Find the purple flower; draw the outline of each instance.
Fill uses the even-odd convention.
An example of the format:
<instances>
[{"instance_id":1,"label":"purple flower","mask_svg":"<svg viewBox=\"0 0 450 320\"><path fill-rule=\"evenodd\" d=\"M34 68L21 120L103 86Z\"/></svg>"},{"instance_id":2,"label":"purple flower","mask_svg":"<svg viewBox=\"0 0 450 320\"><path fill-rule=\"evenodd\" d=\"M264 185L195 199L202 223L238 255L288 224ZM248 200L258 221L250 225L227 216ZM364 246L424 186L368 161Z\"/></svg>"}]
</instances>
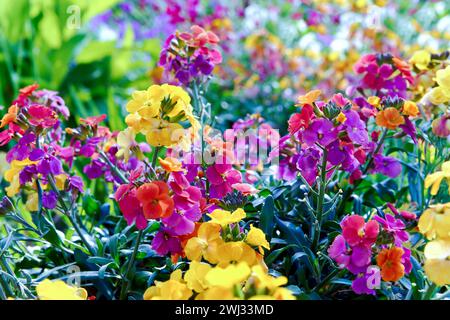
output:
<instances>
[{"instance_id":1,"label":"purple flower","mask_svg":"<svg viewBox=\"0 0 450 320\"><path fill-rule=\"evenodd\" d=\"M163 219L163 223L169 228L173 231L174 235L185 235L193 232L195 228L195 222L201 220L202 214L198 203L187 210L176 210L170 217Z\"/></svg>"},{"instance_id":2,"label":"purple flower","mask_svg":"<svg viewBox=\"0 0 450 320\"><path fill-rule=\"evenodd\" d=\"M376 293L374 289L372 289L368 288L368 282L370 281L369 276L371 276L366 273L361 273L357 275L357 277L353 280L352 285L352 287L353 291L357 294L366 294L375 295Z\"/></svg>"},{"instance_id":3,"label":"purple flower","mask_svg":"<svg viewBox=\"0 0 450 320\"><path fill-rule=\"evenodd\" d=\"M392 157L384 156L380 154L378 154L374 156L374 170L387 176L393 178L397 177L401 172L402 171L402 167L399 161L396 159Z\"/></svg>"},{"instance_id":4,"label":"purple flower","mask_svg":"<svg viewBox=\"0 0 450 320\"><path fill-rule=\"evenodd\" d=\"M182 249L180 239L174 235L173 231L166 227L162 227L155 236L152 242L152 249L156 251L159 255L164 256L168 254L169 252L173 254L181 253Z\"/></svg>"},{"instance_id":5,"label":"purple flower","mask_svg":"<svg viewBox=\"0 0 450 320\"><path fill-rule=\"evenodd\" d=\"M320 153L317 149L313 148L309 148L304 151L298 156L297 167L300 171L302 175L305 179L311 186L315 181L318 174L317 166L320 159Z\"/></svg>"},{"instance_id":6,"label":"purple flower","mask_svg":"<svg viewBox=\"0 0 450 320\"><path fill-rule=\"evenodd\" d=\"M42 198L42 206L48 209L53 209L56 207L57 199L58 201L57 195L55 191L51 190L52 191L45 192L43 193Z\"/></svg>"},{"instance_id":7,"label":"purple flower","mask_svg":"<svg viewBox=\"0 0 450 320\"><path fill-rule=\"evenodd\" d=\"M32 150L34 142L35 142L36 138L35 134L33 133L28 132L23 135L19 140L17 144L7 153L6 159L8 162L12 162L13 160L17 160L21 161L27 158Z\"/></svg>"},{"instance_id":8,"label":"purple flower","mask_svg":"<svg viewBox=\"0 0 450 320\"><path fill-rule=\"evenodd\" d=\"M32 161L38 161L37 166L37 172L45 176L50 174L54 175L58 175L63 172L62 165L60 160L54 156L47 153L41 149L34 149L30 154L29 159Z\"/></svg>"},{"instance_id":9,"label":"purple flower","mask_svg":"<svg viewBox=\"0 0 450 320\"><path fill-rule=\"evenodd\" d=\"M37 171L36 166L34 165L30 165L23 168L19 175L19 181L21 185L23 185L27 183L32 181L33 177L36 175Z\"/></svg>"},{"instance_id":10,"label":"purple flower","mask_svg":"<svg viewBox=\"0 0 450 320\"><path fill-rule=\"evenodd\" d=\"M83 193L83 189L84 185L82 180L81 177L77 176L72 176L67 179L68 181L68 191L72 191L77 190L81 193Z\"/></svg>"},{"instance_id":11,"label":"purple flower","mask_svg":"<svg viewBox=\"0 0 450 320\"><path fill-rule=\"evenodd\" d=\"M340 268L346 268L354 274L358 274L365 271L370 263L372 254L371 249L361 245L357 245L352 247L349 247L343 236L339 234L335 239L330 247L329 246L328 252L329 256L333 259L338 263Z\"/></svg>"},{"instance_id":12,"label":"purple flower","mask_svg":"<svg viewBox=\"0 0 450 320\"><path fill-rule=\"evenodd\" d=\"M344 123L345 128L347 133L349 137L354 143L362 145L366 145L369 141L368 135L365 123L361 120L359 115L356 111L352 110L348 110L344 112L346 117L346 121Z\"/></svg>"},{"instance_id":13,"label":"purple flower","mask_svg":"<svg viewBox=\"0 0 450 320\"><path fill-rule=\"evenodd\" d=\"M323 146L327 146L337 138L337 133L334 127L332 122L326 119L321 118L313 120L309 127L304 131L302 136L304 142L310 146L313 146L316 142Z\"/></svg>"},{"instance_id":14,"label":"purple flower","mask_svg":"<svg viewBox=\"0 0 450 320\"><path fill-rule=\"evenodd\" d=\"M401 247L403 243L409 240L409 236L405 229L405 225L401 219L397 219L393 216L389 214L385 214L385 218L384 219L378 215L374 217L374 221L375 220L380 223L385 231L391 234L394 238L394 242L396 246Z\"/></svg>"},{"instance_id":15,"label":"purple flower","mask_svg":"<svg viewBox=\"0 0 450 320\"><path fill-rule=\"evenodd\" d=\"M417 139L416 135L417 135L416 131L416 127L414 125L408 117L404 117L405 121L405 123L399 126L403 131L403 132L411 137L415 144L416 143L417 145Z\"/></svg>"}]
</instances>

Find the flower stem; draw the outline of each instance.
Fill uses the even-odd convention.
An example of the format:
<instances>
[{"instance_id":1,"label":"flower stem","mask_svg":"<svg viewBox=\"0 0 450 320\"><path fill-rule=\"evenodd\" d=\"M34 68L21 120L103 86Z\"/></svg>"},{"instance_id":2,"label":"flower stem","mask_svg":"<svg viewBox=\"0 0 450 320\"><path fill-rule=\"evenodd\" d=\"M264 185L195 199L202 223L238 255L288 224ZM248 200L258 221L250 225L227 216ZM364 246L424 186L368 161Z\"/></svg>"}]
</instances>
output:
<instances>
[{"instance_id":1,"label":"flower stem","mask_svg":"<svg viewBox=\"0 0 450 320\"><path fill-rule=\"evenodd\" d=\"M129 279L131 270L134 265L134 264L139 247L143 234L143 230L139 230L133 252L130 260L129 261L126 272L122 279L123 279L123 284L121 290L120 296L120 300L125 300L127 296L128 290L132 279Z\"/></svg>"},{"instance_id":2,"label":"flower stem","mask_svg":"<svg viewBox=\"0 0 450 320\"><path fill-rule=\"evenodd\" d=\"M128 183L128 180L120 170L112 163L108 157L103 151L99 151L100 156L102 157L104 161L108 164L111 169L122 182L123 184Z\"/></svg>"},{"instance_id":3,"label":"flower stem","mask_svg":"<svg viewBox=\"0 0 450 320\"><path fill-rule=\"evenodd\" d=\"M368 174L367 173L374 160L374 156L379 152L386 138L387 134L387 129L384 129L384 130L380 139L378 142L376 147L374 151L369 155L367 163L362 172L362 175ZM337 210L337 214L343 211L345 207L346 202L356 189L363 180L361 179L360 179L356 181L355 180L354 184L347 188L343 194L340 204Z\"/></svg>"},{"instance_id":4,"label":"flower stem","mask_svg":"<svg viewBox=\"0 0 450 320\"><path fill-rule=\"evenodd\" d=\"M327 151L325 148L323 151L321 168L320 169L321 173L320 178L318 196L317 200L316 217L316 230L314 234L314 240L313 238L312 248L316 251L320 238L321 228L323 215L324 203L325 191L327 183L326 178Z\"/></svg>"},{"instance_id":5,"label":"flower stem","mask_svg":"<svg viewBox=\"0 0 450 320\"><path fill-rule=\"evenodd\" d=\"M157 146L159 147L155 147L154 153L153 156L151 166L152 164L152 168L156 173L156 163L158 158L158 154L161 148L161 147Z\"/></svg>"}]
</instances>

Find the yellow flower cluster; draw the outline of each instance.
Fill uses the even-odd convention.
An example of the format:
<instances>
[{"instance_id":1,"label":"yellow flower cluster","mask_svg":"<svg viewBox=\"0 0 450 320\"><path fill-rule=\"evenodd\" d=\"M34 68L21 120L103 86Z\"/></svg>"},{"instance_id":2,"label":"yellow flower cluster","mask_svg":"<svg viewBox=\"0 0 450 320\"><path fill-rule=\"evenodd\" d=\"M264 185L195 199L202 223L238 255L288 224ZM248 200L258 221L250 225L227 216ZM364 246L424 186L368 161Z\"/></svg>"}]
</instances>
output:
<instances>
[{"instance_id":1,"label":"yellow flower cluster","mask_svg":"<svg viewBox=\"0 0 450 320\"><path fill-rule=\"evenodd\" d=\"M441 182L445 179L447 182L449 189L449 194L450 192L450 161L447 161L442 164L442 170L440 171L435 172L427 176L425 180L425 188L430 188L431 186L431 192L430 190L431 195L435 195L438 193Z\"/></svg>"},{"instance_id":2,"label":"yellow flower cluster","mask_svg":"<svg viewBox=\"0 0 450 320\"><path fill-rule=\"evenodd\" d=\"M134 134L141 133L145 135L148 143L153 146L164 146L168 147L172 146L181 145L188 146L188 141L186 141L186 135L180 122L187 121L196 132L199 128L199 124L193 113L193 109L191 105L191 100L187 92L181 87L164 84L162 85L152 85L147 90L139 91L135 91L132 95L132 100L127 103L126 108L130 114L126 117L126 124L132 129ZM130 132L127 132L128 140L131 140Z\"/></svg>"},{"instance_id":3,"label":"yellow flower cluster","mask_svg":"<svg viewBox=\"0 0 450 320\"><path fill-rule=\"evenodd\" d=\"M193 298L197 300L228 299L295 299L288 289L280 287L287 283L287 279L283 277L274 277L268 274L267 267L263 260L263 248L270 249L269 244L261 230L251 225L250 229L247 234L243 235L238 224L246 215L242 209L238 209L233 212L219 209L209 214L211 220L201 224L196 237L189 239L184 249L187 258L191 261L188 270L183 274L180 269L175 270L171 275L169 280L164 282L157 282L144 293L144 300L159 299L188 299ZM260 253L256 252L254 248L258 248Z\"/></svg>"},{"instance_id":4,"label":"yellow flower cluster","mask_svg":"<svg viewBox=\"0 0 450 320\"><path fill-rule=\"evenodd\" d=\"M423 233L430 241L426 246L424 251L426 260L425 263L424 268L427 275L433 282L439 285L443 285L450 284L450 203L431 206L424 212L420 218L418 226L421 233Z\"/></svg>"},{"instance_id":5,"label":"yellow flower cluster","mask_svg":"<svg viewBox=\"0 0 450 320\"><path fill-rule=\"evenodd\" d=\"M450 102L450 65L444 69L438 70L436 74L435 80L438 86L433 88L429 95L429 100L432 104L437 105L444 103Z\"/></svg>"},{"instance_id":6,"label":"yellow flower cluster","mask_svg":"<svg viewBox=\"0 0 450 320\"><path fill-rule=\"evenodd\" d=\"M37 285L36 289L39 300L86 300L88 296L87 291L84 289L71 286L60 280L56 281L46 279Z\"/></svg>"}]
</instances>

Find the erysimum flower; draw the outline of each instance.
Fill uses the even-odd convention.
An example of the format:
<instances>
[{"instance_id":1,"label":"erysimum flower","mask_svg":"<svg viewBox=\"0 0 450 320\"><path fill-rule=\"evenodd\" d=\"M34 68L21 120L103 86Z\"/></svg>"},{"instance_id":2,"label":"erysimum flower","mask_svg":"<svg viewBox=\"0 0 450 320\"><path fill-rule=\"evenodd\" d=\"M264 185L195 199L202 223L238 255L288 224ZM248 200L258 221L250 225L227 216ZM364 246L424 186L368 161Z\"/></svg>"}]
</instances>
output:
<instances>
[{"instance_id":1,"label":"erysimum flower","mask_svg":"<svg viewBox=\"0 0 450 320\"><path fill-rule=\"evenodd\" d=\"M190 298L193 293L182 279L182 273L180 269L176 269L171 275L169 281L162 282L156 281L154 286L147 289L144 294L144 300L186 300Z\"/></svg>"},{"instance_id":2,"label":"erysimum flower","mask_svg":"<svg viewBox=\"0 0 450 320\"><path fill-rule=\"evenodd\" d=\"M232 168L231 164L215 164L207 168L206 172L206 176L211 185L210 188L210 196L214 198L220 198L233 191L232 185L242 182L242 176L240 172Z\"/></svg>"},{"instance_id":3,"label":"erysimum flower","mask_svg":"<svg viewBox=\"0 0 450 320\"><path fill-rule=\"evenodd\" d=\"M403 117L397 109L393 107L389 107L385 109L380 111L379 111L376 117L376 124L382 127L388 128L389 129L395 129L399 126L405 123L405 119Z\"/></svg>"},{"instance_id":4,"label":"erysimum flower","mask_svg":"<svg viewBox=\"0 0 450 320\"><path fill-rule=\"evenodd\" d=\"M136 223L136 227L141 230L147 226L147 221L142 208L141 203L137 197L137 190L131 185L120 185L117 190L115 194L115 199L119 205L120 209L124 216L128 224L130 225L134 222Z\"/></svg>"},{"instance_id":5,"label":"erysimum flower","mask_svg":"<svg viewBox=\"0 0 450 320\"><path fill-rule=\"evenodd\" d=\"M184 278L186 282L189 289L193 290L198 293L200 293L208 289L209 285L208 281L206 279L206 274L213 268L208 264L195 261L192 261L189 266L189 270L185 273Z\"/></svg>"},{"instance_id":6,"label":"erysimum flower","mask_svg":"<svg viewBox=\"0 0 450 320\"><path fill-rule=\"evenodd\" d=\"M308 92L304 95L298 97L296 106L302 106L308 104L310 105L317 100L322 93L321 90L313 90L309 92Z\"/></svg>"},{"instance_id":7,"label":"erysimum flower","mask_svg":"<svg viewBox=\"0 0 450 320\"><path fill-rule=\"evenodd\" d=\"M251 270L249 266L245 262L241 262L237 264L232 264L224 268L216 267L210 270L206 275L206 281L212 286L217 286L231 289L233 286L241 283L249 277Z\"/></svg>"},{"instance_id":8,"label":"erysimum flower","mask_svg":"<svg viewBox=\"0 0 450 320\"><path fill-rule=\"evenodd\" d=\"M400 163L396 158L392 157L384 156L380 154L376 154L374 157L374 171L381 173L389 177L394 178L398 176L401 172L402 171L402 167Z\"/></svg>"},{"instance_id":9,"label":"erysimum flower","mask_svg":"<svg viewBox=\"0 0 450 320\"><path fill-rule=\"evenodd\" d=\"M315 143L318 143L323 146L327 146L337 138L337 133L334 127L332 122L328 119L320 118L321 119L316 119L312 121L309 127L303 132L302 136L304 142L310 146L314 146Z\"/></svg>"},{"instance_id":10,"label":"erysimum flower","mask_svg":"<svg viewBox=\"0 0 450 320\"><path fill-rule=\"evenodd\" d=\"M418 225L420 232L424 234L427 238L431 240L437 238L450 238L450 203L443 204L439 204L430 206L420 217Z\"/></svg>"},{"instance_id":11,"label":"erysimum flower","mask_svg":"<svg viewBox=\"0 0 450 320\"><path fill-rule=\"evenodd\" d=\"M449 161L442 163L442 170L431 174L426 177L425 182L425 188L430 188L431 186L431 192L430 190L431 195L436 195L438 192L441 183L444 178L447 180L448 187L449 189L449 194L450 192L450 161Z\"/></svg>"},{"instance_id":12,"label":"erysimum flower","mask_svg":"<svg viewBox=\"0 0 450 320\"><path fill-rule=\"evenodd\" d=\"M155 182L146 183L139 187L137 190L136 196L142 205L144 215L147 219L151 219L166 218L173 214L174 207L174 203L173 199L169 195L169 189L166 183L162 181L153 181Z\"/></svg>"},{"instance_id":13,"label":"erysimum flower","mask_svg":"<svg viewBox=\"0 0 450 320\"><path fill-rule=\"evenodd\" d=\"M396 247L390 248L385 248L378 254L377 259L377 264L381 269L381 275L383 280L388 281L396 282L402 278L405 272L404 266L401 262L404 252L402 248Z\"/></svg>"},{"instance_id":14,"label":"erysimum flower","mask_svg":"<svg viewBox=\"0 0 450 320\"><path fill-rule=\"evenodd\" d=\"M424 268L427 275L430 279L432 281L438 285L442 286L450 284L450 240L448 237L447 239L437 240L431 242L426 245L424 252L426 260L425 263Z\"/></svg>"},{"instance_id":15,"label":"erysimum flower","mask_svg":"<svg viewBox=\"0 0 450 320\"><path fill-rule=\"evenodd\" d=\"M245 242L252 246L254 246L258 247L261 254L265 253L264 252L261 247L267 248L265 249L270 250L270 245L268 241L266 240L266 236L262 230L258 228L254 227L251 223L250 228L250 229L245 239Z\"/></svg>"},{"instance_id":16,"label":"erysimum flower","mask_svg":"<svg viewBox=\"0 0 450 320\"><path fill-rule=\"evenodd\" d=\"M220 225L213 223L202 223L198 231L197 237L194 237L188 240L184 249L186 256L189 260L196 261L200 261L202 257L206 260L211 263L216 263L219 261L218 256L219 255L218 250L223 241L220 236Z\"/></svg>"},{"instance_id":17,"label":"erysimum flower","mask_svg":"<svg viewBox=\"0 0 450 320\"><path fill-rule=\"evenodd\" d=\"M410 58L409 63L416 67L418 69L422 71L427 69L429 64L431 61L431 55L428 51L424 50L419 50L415 52L414 52L413 56Z\"/></svg>"},{"instance_id":18,"label":"erysimum flower","mask_svg":"<svg viewBox=\"0 0 450 320\"><path fill-rule=\"evenodd\" d=\"M230 224L239 222L240 221L246 217L246 214L244 210L240 208L238 208L238 209L232 212L220 209L217 209L208 215L211 219L211 223L216 223L222 226L226 226Z\"/></svg>"},{"instance_id":19,"label":"erysimum flower","mask_svg":"<svg viewBox=\"0 0 450 320\"><path fill-rule=\"evenodd\" d=\"M52 281L47 278L36 286L36 290L39 300L86 300L88 296L86 290L82 288L79 288L67 285L66 283L60 280L56 281Z\"/></svg>"},{"instance_id":20,"label":"erysimum flower","mask_svg":"<svg viewBox=\"0 0 450 320\"><path fill-rule=\"evenodd\" d=\"M379 231L379 226L377 222L373 220L366 223L363 217L356 215L351 215L346 218L341 222L341 226L343 231L342 234L343 236L350 246L363 245L361 246L371 247L375 242L377 238Z\"/></svg>"}]
</instances>

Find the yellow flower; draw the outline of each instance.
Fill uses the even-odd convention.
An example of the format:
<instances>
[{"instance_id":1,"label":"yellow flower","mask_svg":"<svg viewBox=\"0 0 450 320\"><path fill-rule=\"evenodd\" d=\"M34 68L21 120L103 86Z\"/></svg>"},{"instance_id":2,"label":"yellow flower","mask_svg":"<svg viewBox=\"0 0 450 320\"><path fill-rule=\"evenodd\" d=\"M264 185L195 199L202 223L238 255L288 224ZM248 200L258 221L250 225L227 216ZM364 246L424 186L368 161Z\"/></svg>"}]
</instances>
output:
<instances>
[{"instance_id":1,"label":"yellow flower","mask_svg":"<svg viewBox=\"0 0 450 320\"><path fill-rule=\"evenodd\" d=\"M367 100L369 104L375 107L379 107L380 103L380 99L381 100L378 96L370 96Z\"/></svg>"},{"instance_id":2,"label":"yellow flower","mask_svg":"<svg viewBox=\"0 0 450 320\"><path fill-rule=\"evenodd\" d=\"M259 261L256 252L248 245L242 241L238 241L234 242L225 242L218 248L217 255L219 262L220 267L225 267L231 263L246 262L250 267L259 263Z\"/></svg>"},{"instance_id":3,"label":"yellow flower","mask_svg":"<svg viewBox=\"0 0 450 320\"><path fill-rule=\"evenodd\" d=\"M442 286L445 285L450 284L450 238L445 240L436 240L431 242L426 245L424 252L426 260L424 265L424 269L429 279L438 285Z\"/></svg>"},{"instance_id":4,"label":"yellow flower","mask_svg":"<svg viewBox=\"0 0 450 320\"><path fill-rule=\"evenodd\" d=\"M273 297L277 300L296 300L295 296L292 293L289 289L285 288L277 288L272 294Z\"/></svg>"},{"instance_id":5,"label":"yellow flower","mask_svg":"<svg viewBox=\"0 0 450 320\"><path fill-rule=\"evenodd\" d=\"M181 125L177 123L171 123L164 120L152 119L150 122L150 127L147 132L146 139L149 144L153 146L164 146L168 147L180 143L186 135L185 131Z\"/></svg>"},{"instance_id":6,"label":"yellow flower","mask_svg":"<svg viewBox=\"0 0 450 320\"><path fill-rule=\"evenodd\" d=\"M311 104L317 100L322 93L321 90L313 90L309 92L308 92L304 95L298 97L296 106L302 106L306 104Z\"/></svg>"},{"instance_id":7,"label":"yellow flower","mask_svg":"<svg viewBox=\"0 0 450 320\"><path fill-rule=\"evenodd\" d=\"M426 70L429 63L430 63L431 59L431 54L425 50L418 50L420 51L416 51L410 59L409 62L410 63L420 70Z\"/></svg>"},{"instance_id":8,"label":"yellow flower","mask_svg":"<svg viewBox=\"0 0 450 320\"><path fill-rule=\"evenodd\" d=\"M254 227L251 223L250 228L250 229L245 239L246 243L250 244L248 245L259 247L259 250L262 255L264 252L261 247L268 249L266 250L270 250L270 245L268 241L267 242L266 237L264 233L261 229Z\"/></svg>"},{"instance_id":9,"label":"yellow flower","mask_svg":"<svg viewBox=\"0 0 450 320\"><path fill-rule=\"evenodd\" d=\"M437 238L450 238L450 203L443 204L439 204L431 206L422 214L419 220L418 227L420 232L426 236L430 240Z\"/></svg>"},{"instance_id":10,"label":"yellow flower","mask_svg":"<svg viewBox=\"0 0 450 320\"><path fill-rule=\"evenodd\" d=\"M33 192L33 193L29 195L25 204L27 210L31 212L35 212L39 210L39 199L38 194L37 192Z\"/></svg>"},{"instance_id":11,"label":"yellow flower","mask_svg":"<svg viewBox=\"0 0 450 320\"><path fill-rule=\"evenodd\" d=\"M450 97L450 65L444 69L438 70L436 73L436 81L439 86L444 90L446 96L449 97Z\"/></svg>"},{"instance_id":12,"label":"yellow flower","mask_svg":"<svg viewBox=\"0 0 450 320\"><path fill-rule=\"evenodd\" d=\"M182 273L180 269L178 269L172 273L168 281L162 282L156 281L154 286L147 289L144 293L144 300L187 300L193 295L192 291L182 280Z\"/></svg>"},{"instance_id":13,"label":"yellow flower","mask_svg":"<svg viewBox=\"0 0 450 320\"><path fill-rule=\"evenodd\" d=\"M67 284L60 280L56 281L51 281L47 279L39 283L36 288L37 294L40 300L87 300L87 292L84 288L79 288L67 285Z\"/></svg>"},{"instance_id":14,"label":"yellow flower","mask_svg":"<svg viewBox=\"0 0 450 320\"><path fill-rule=\"evenodd\" d=\"M126 128L125 130L118 133L117 138L117 144L118 144L120 148L116 154L117 158L123 156L126 163L127 162L128 162L130 157L132 154L131 148L137 145L136 141L135 140L135 134L132 128Z\"/></svg>"},{"instance_id":15,"label":"yellow flower","mask_svg":"<svg viewBox=\"0 0 450 320\"><path fill-rule=\"evenodd\" d=\"M438 171L427 176L425 180L425 188L430 188L431 186L431 195L436 195L438 192L441 183L444 178L448 181L447 182L449 189L449 194L450 192L450 161L447 161L442 164L442 171Z\"/></svg>"},{"instance_id":16,"label":"yellow flower","mask_svg":"<svg viewBox=\"0 0 450 320\"><path fill-rule=\"evenodd\" d=\"M211 218L211 222L216 223L222 226L226 226L230 224L239 222L240 221L246 217L245 211L243 209L239 208L233 212L228 211L220 209L215 209L212 213L207 215Z\"/></svg>"},{"instance_id":17,"label":"yellow flower","mask_svg":"<svg viewBox=\"0 0 450 320\"><path fill-rule=\"evenodd\" d=\"M67 179L67 176L65 174L62 174L55 176L55 183L58 190L64 190L65 188L65 183Z\"/></svg>"},{"instance_id":18,"label":"yellow flower","mask_svg":"<svg viewBox=\"0 0 450 320\"><path fill-rule=\"evenodd\" d=\"M271 292L279 287L283 286L284 285L288 282L287 278L283 276L279 277L274 277L268 274L266 270L262 269L264 268L259 265L257 265L252 267L252 275L251 277L254 281L254 285L259 289L265 288L269 290Z\"/></svg>"},{"instance_id":19,"label":"yellow flower","mask_svg":"<svg viewBox=\"0 0 450 320\"><path fill-rule=\"evenodd\" d=\"M203 258L209 262L215 264L219 261L218 258L218 248L224 243L220 236L220 225L215 224L211 223L202 223L199 228L197 237L189 239L184 249L187 258L192 261L199 261Z\"/></svg>"},{"instance_id":20,"label":"yellow flower","mask_svg":"<svg viewBox=\"0 0 450 320\"><path fill-rule=\"evenodd\" d=\"M186 171L182 168L182 164L178 159L171 157L167 157L164 159L163 159L159 157L159 162L161 166L165 171L170 172L175 172Z\"/></svg>"},{"instance_id":21,"label":"yellow flower","mask_svg":"<svg viewBox=\"0 0 450 320\"><path fill-rule=\"evenodd\" d=\"M405 101L404 105L403 106L402 113L405 115L416 117L419 113L419 110L416 104L417 103L415 103L411 101Z\"/></svg>"},{"instance_id":22,"label":"yellow flower","mask_svg":"<svg viewBox=\"0 0 450 320\"><path fill-rule=\"evenodd\" d=\"M17 160L13 160L11 163L11 167L4 173L4 177L7 182L10 182L10 186L4 189L8 192L7 193L8 197L12 197L17 194L20 190L20 186L19 175L22 170L25 166L30 165L36 163L28 159L26 159L21 161Z\"/></svg>"},{"instance_id":23,"label":"yellow flower","mask_svg":"<svg viewBox=\"0 0 450 320\"><path fill-rule=\"evenodd\" d=\"M205 278L206 274L213 268L208 264L195 261L191 261L189 270L185 273L184 278L187 284L188 288L193 290L199 293L204 291L208 288L208 284Z\"/></svg>"},{"instance_id":24,"label":"yellow flower","mask_svg":"<svg viewBox=\"0 0 450 320\"><path fill-rule=\"evenodd\" d=\"M346 120L347 119L344 113L340 112L336 119L339 123L344 123Z\"/></svg>"},{"instance_id":25,"label":"yellow flower","mask_svg":"<svg viewBox=\"0 0 450 320\"><path fill-rule=\"evenodd\" d=\"M434 87L431 92L427 95L429 100L432 104L437 105L444 103L445 103L450 100L450 93L448 96L445 91L442 87Z\"/></svg>"},{"instance_id":26,"label":"yellow flower","mask_svg":"<svg viewBox=\"0 0 450 320\"><path fill-rule=\"evenodd\" d=\"M231 288L247 280L251 272L250 267L244 262L240 262L238 265L234 264L230 265L225 268L216 267L210 270L206 275L206 279L211 286L218 286L226 288Z\"/></svg>"}]
</instances>

